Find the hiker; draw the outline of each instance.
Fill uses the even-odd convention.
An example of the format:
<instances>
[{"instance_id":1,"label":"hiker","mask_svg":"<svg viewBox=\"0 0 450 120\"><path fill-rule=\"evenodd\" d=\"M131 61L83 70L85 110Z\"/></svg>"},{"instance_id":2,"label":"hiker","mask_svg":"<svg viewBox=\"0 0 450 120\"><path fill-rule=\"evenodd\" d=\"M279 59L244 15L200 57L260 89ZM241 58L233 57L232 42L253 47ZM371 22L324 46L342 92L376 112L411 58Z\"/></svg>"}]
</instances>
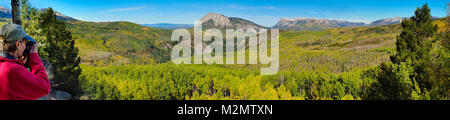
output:
<instances>
[{"instance_id":1,"label":"hiker","mask_svg":"<svg viewBox=\"0 0 450 120\"><path fill-rule=\"evenodd\" d=\"M39 57L38 52L37 43L35 44L27 52L27 43L34 42L36 41L26 34L26 33L21 26L14 24L6 24L0 28L0 95L0 100L35 100L46 95L50 93L50 84L43 65ZM29 68L31 72L30 73L24 65L24 59L28 59Z\"/></svg>"}]
</instances>

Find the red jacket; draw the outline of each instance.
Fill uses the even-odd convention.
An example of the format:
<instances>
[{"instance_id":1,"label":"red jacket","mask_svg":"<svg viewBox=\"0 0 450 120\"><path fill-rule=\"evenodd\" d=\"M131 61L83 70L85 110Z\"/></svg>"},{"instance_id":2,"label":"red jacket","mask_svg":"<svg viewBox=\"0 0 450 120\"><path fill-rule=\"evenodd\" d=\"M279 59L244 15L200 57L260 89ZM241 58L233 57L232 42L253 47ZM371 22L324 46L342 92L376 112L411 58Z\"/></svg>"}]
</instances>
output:
<instances>
[{"instance_id":1,"label":"red jacket","mask_svg":"<svg viewBox=\"0 0 450 120\"><path fill-rule=\"evenodd\" d=\"M32 53L28 55L30 69L31 71L30 73L24 66L23 62L16 60L0 57L0 100L35 100L46 95L50 93L50 84L47 76L45 72L45 69L37 53Z\"/></svg>"}]
</instances>

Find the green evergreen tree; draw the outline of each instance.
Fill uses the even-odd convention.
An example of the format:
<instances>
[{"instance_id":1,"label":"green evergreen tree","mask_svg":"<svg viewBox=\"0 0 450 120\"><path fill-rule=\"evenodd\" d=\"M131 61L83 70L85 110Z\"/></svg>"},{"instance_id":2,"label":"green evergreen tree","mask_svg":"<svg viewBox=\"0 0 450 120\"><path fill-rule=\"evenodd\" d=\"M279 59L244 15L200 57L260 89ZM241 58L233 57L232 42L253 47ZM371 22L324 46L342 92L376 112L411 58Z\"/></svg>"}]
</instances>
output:
<instances>
[{"instance_id":1,"label":"green evergreen tree","mask_svg":"<svg viewBox=\"0 0 450 120\"><path fill-rule=\"evenodd\" d=\"M56 86L56 89L60 89L64 90L69 91L73 94L79 91L78 84L78 78L81 72L81 68L79 67L80 59L78 56L78 48L75 47L75 40L73 39L70 31L66 29L66 24L62 21L57 19L55 13L52 8L45 9L40 16L39 24L42 30L40 34L45 38L40 42L43 42L43 49L40 56L48 60L52 63L55 72L54 82L60 86Z\"/></svg>"},{"instance_id":2,"label":"green evergreen tree","mask_svg":"<svg viewBox=\"0 0 450 120\"><path fill-rule=\"evenodd\" d=\"M81 68L79 67L80 59L78 56L78 48L75 47L75 40L73 39L70 31L66 29L66 25L64 21L58 20L55 13L52 8L45 9L39 10L31 6L28 0L21 0L22 7L21 9L23 25L28 34L33 37L40 43L39 50L40 57L45 59L52 63L54 75L53 81L53 89L64 90L76 95L79 91L78 78L81 73Z\"/></svg>"},{"instance_id":3,"label":"green evergreen tree","mask_svg":"<svg viewBox=\"0 0 450 120\"><path fill-rule=\"evenodd\" d=\"M397 38L396 44L397 48L397 54L391 57L392 62L395 64L400 64L401 62L405 62L411 65L414 69L414 73L410 76L418 82L420 87L429 89L432 86L428 80L429 76L426 74L430 72L430 64L431 54L430 52L433 47L433 36L437 33L438 27L432 23L432 17L429 9L426 3L422 8L418 8L415 12L415 16L412 17L408 20L404 20L402 23L403 30Z\"/></svg>"},{"instance_id":4,"label":"green evergreen tree","mask_svg":"<svg viewBox=\"0 0 450 120\"><path fill-rule=\"evenodd\" d=\"M431 63L431 51L433 48L434 36L439 28L432 23L432 18L427 3L422 8L418 8L415 12L415 16L413 16L409 19L404 19L401 25L403 29L399 36L397 37L396 48L397 53L391 56L391 63L382 63L379 70L380 70L376 78L381 87L381 91L386 99L429 99L427 90L431 89L432 83L429 78L432 72Z\"/></svg>"}]
</instances>

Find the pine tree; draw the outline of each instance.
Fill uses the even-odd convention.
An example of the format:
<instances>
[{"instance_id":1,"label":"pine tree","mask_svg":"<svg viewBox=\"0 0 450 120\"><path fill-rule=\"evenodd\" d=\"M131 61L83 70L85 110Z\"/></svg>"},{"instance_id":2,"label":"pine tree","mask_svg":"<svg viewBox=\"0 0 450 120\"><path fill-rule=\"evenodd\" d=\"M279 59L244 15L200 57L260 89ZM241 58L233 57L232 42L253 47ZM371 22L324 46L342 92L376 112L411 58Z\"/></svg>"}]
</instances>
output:
<instances>
[{"instance_id":1,"label":"pine tree","mask_svg":"<svg viewBox=\"0 0 450 120\"><path fill-rule=\"evenodd\" d=\"M432 69L430 66L431 62L431 51L433 47L434 38L432 37L436 34L438 27L432 23L432 18L427 3L422 8L418 8L415 12L415 16L413 16L409 19L404 19L401 25L403 29L399 36L397 37L396 48L397 53L391 56L391 63L382 63L377 78L378 82L380 85L382 94L388 99L430 99L427 96L427 91L431 88L432 84L429 80Z\"/></svg>"},{"instance_id":2,"label":"pine tree","mask_svg":"<svg viewBox=\"0 0 450 120\"><path fill-rule=\"evenodd\" d=\"M40 50L40 56L50 61L53 65L55 76L53 80L59 86L55 86L55 89L59 89L68 91L73 94L77 93L79 89L78 82L78 78L81 72L81 68L79 67L80 59L78 56L78 48L75 47L75 41L72 37L71 32L66 29L66 24L62 21L57 19L55 13L52 8L44 9L40 15L39 26L41 28L40 35L44 38L40 41L42 45L42 50Z\"/></svg>"},{"instance_id":3,"label":"pine tree","mask_svg":"<svg viewBox=\"0 0 450 120\"><path fill-rule=\"evenodd\" d=\"M52 80L52 88L54 89L67 91L73 94L77 94L79 92L78 77L81 73L81 68L79 67L80 59L78 56L78 48L75 47L75 42L72 38L71 32L66 29L66 24L62 21L57 19L55 13L52 8L45 9L39 10L31 6L28 0L21 0L21 18L25 31L31 36L35 38L38 43L40 43L39 48L39 56L49 61L53 65L52 70L54 74L54 78Z\"/></svg>"}]
</instances>

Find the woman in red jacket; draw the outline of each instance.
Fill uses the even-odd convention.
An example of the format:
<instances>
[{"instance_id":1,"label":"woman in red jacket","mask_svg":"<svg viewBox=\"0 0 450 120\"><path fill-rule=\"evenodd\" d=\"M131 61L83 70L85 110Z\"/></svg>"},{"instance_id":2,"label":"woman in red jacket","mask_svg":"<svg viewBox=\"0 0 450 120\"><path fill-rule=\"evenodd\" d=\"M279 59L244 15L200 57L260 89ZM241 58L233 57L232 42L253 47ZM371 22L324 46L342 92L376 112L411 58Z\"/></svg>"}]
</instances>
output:
<instances>
[{"instance_id":1,"label":"woman in red jacket","mask_svg":"<svg viewBox=\"0 0 450 120\"><path fill-rule=\"evenodd\" d=\"M26 43L34 40L30 36L26 35L25 31L19 25L13 24L8 24L0 28L0 68L0 100L35 100L43 96L47 95L50 91L50 84L43 65L39 57L38 53L38 49L36 44L31 48L28 55L24 57L24 52L26 49ZM26 57L28 60L30 68L31 73L24 67L24 63L22 58Z\"/></svg>"}]
</instances>

